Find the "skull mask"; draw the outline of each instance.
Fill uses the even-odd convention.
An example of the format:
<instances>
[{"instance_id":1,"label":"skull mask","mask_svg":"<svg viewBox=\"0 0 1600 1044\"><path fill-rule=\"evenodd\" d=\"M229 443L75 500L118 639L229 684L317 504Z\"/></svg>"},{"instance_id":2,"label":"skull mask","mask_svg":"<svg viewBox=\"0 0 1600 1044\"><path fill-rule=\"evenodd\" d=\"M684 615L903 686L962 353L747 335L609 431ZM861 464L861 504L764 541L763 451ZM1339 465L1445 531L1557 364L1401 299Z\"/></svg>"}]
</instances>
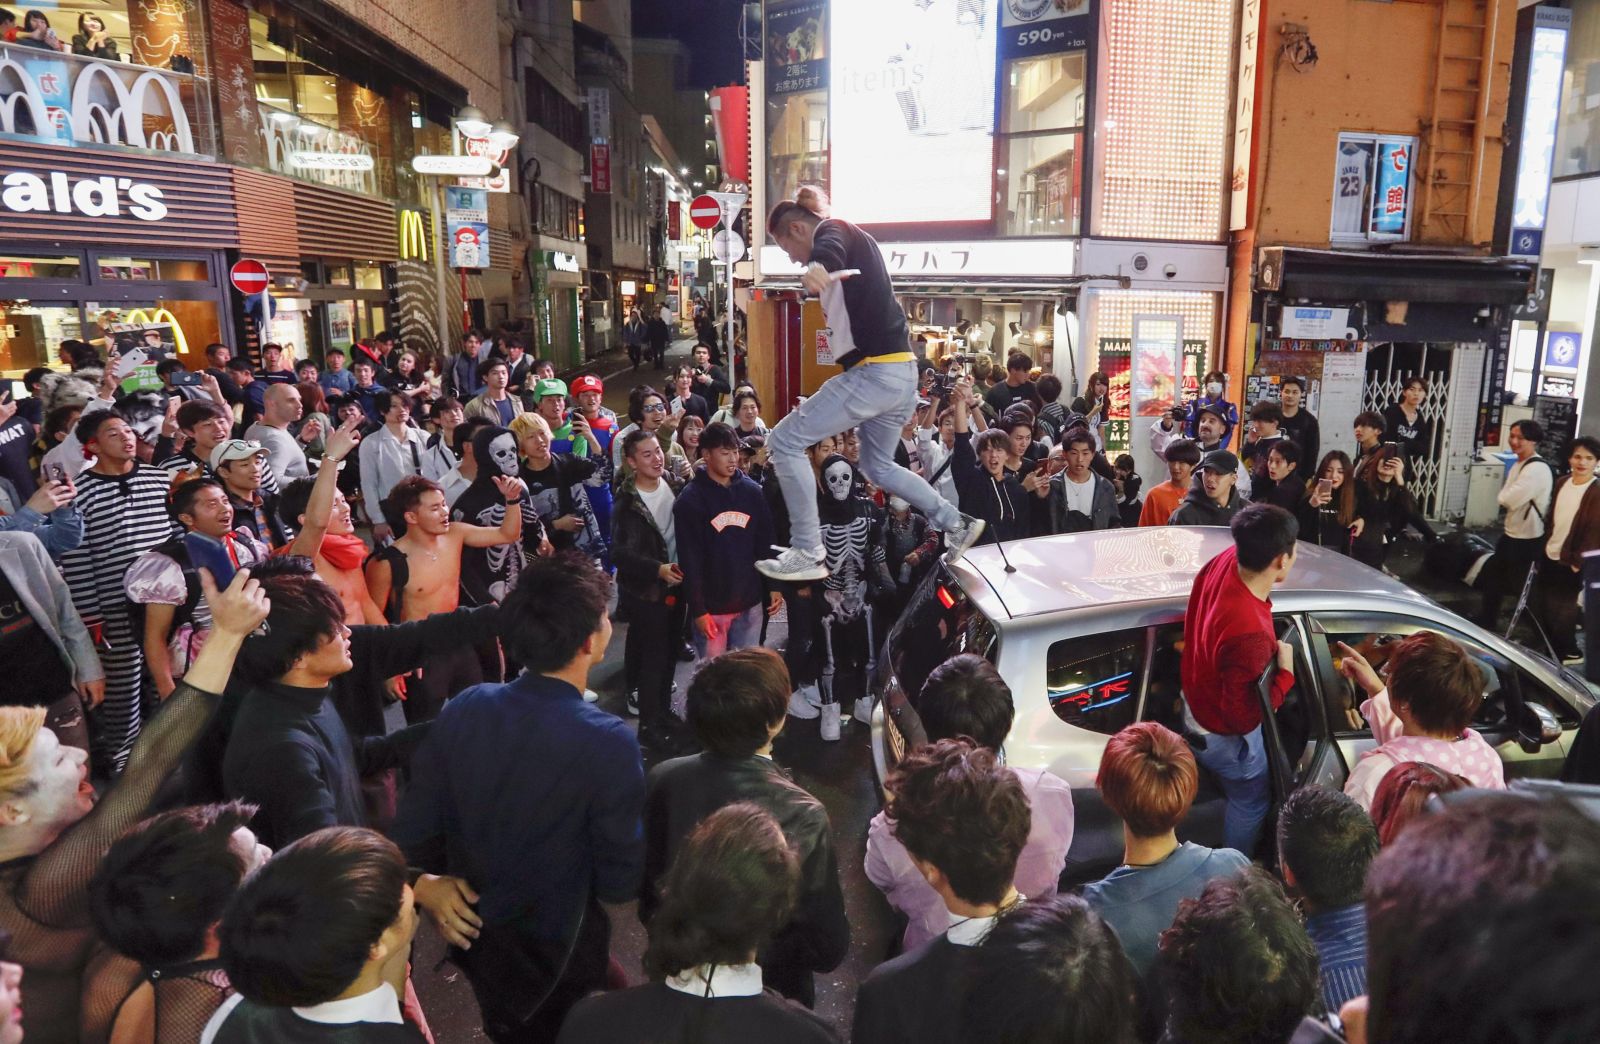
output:
<instances>
[{"instance_id":1,"label":"skull mask","mask_svg":"<svg viewBox=\"0 0 1600 1044\"><path fill-rule=\"evenodd\" d=\"M852 493L854 482L854 471L848 461L840 457L830 461L826 466L823 473L824 482L830 496L834 500L841 503L849 499Z\"/></svg>"},{"instance_id":2,"label":"skull mask","mask_svg":"<svg viewBox=\"0 0 1600 1044\"><path fill-rule=\"evenodd\" d=\"M494 464L501 474L514 477L518 472L518 457L515 436L507 432L495 437L490 444L490 456Z\"/></svg>"}]
</instances>

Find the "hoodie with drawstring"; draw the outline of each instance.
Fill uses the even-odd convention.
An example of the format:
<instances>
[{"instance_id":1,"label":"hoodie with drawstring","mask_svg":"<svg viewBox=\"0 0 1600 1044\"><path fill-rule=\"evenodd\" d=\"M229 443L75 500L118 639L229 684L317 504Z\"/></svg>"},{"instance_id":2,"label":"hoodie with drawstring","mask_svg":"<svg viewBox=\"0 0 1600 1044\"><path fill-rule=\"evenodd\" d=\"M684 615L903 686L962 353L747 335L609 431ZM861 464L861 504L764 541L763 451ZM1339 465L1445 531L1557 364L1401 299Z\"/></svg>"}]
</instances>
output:
<instances>
[{"instance_id":1,"label":"hoodie with drawstring","mask_svg":"<svg viewBox=\"0 0 1600 1044\"><path fill-rule=\"evenodd\" d=\"M1227 506L1219 506L1206 492L1197 472L1191 488L1171 517L1169 525L1228 526L1234 516L1244 505L1237 488L1231 489Z\"/></svg>"},{"instance_id":2,"label":"hoodie with drawstring","mask_svg":"<svg viewBox=\"0 0 1600 1044\"><path fill-rule=\"evenodd\" d=\"M1030 506L1027 501L1029 495L1013 475L1003 472L1003 478L995 479L979 462L974 449L972 432L956 432L952 462L949 470L954 478L962 512L985 521L986 525L979 544L1026 538L1029 534Z\"/></svg>"}]
</instances>

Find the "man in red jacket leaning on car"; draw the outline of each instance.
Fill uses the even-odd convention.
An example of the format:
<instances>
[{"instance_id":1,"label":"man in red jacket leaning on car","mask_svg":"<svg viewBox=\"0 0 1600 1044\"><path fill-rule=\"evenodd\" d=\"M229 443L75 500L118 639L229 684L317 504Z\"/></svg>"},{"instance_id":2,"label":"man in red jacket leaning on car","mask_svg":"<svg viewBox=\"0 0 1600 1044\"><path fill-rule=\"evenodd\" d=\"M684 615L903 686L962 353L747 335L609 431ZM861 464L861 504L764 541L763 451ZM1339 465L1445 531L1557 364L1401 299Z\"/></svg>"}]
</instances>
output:
<instances>
[{"instance_id":1,"label":"man in red jacket leaning on car","mask_svg":"<svg viewBox=\"0 0 1600 1044\"><path fill-rule=\"evenodd\" d=\"M1271 706L1278 708L1294 682L1292 646L1275 638L1270 593L1288 577L1295 561L1298 524L1290 513L1269 504L1248 505L1230 522L1234 546L1205 565L1195 579L1185 617L1181 666L1185 728L1197 760L1216 777L1226 798L1224 825L1226 847L1251 854L1270 806L1270 783L1256 683L1275 656L1278 668L1271 687Z\"/></svg>"}]
</instances>

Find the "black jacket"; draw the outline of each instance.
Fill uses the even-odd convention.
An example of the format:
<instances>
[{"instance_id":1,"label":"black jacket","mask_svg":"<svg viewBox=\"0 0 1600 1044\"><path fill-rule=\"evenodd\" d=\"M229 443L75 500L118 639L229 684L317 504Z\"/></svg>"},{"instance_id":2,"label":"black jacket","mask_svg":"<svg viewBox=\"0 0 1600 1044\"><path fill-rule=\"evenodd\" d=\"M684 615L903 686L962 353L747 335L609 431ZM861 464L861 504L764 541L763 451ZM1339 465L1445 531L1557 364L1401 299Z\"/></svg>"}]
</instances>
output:
<instances>
[{"instance_id":1,"label":"black jacket","mask_svg":"<svg viewBox=\"0 0 1600 1044\"><path fill-rule=\"evenodd\" d=\"M222 768L226 796L260 806L251 825L263 842L276 850L320 828L337 825L366 826L367 818L360 784L363 777L404 764L432 726L427 722L387 736L351 737L333 704L330 687L308 689L267 682L254 687L245 698L233 726Z\"/></svg>"},{"instance_id":2,"label":"black jacket","mask_svg":"<svg viewBox=\"0 0 1600 1044\"><path fill-rule=\"evenodd\" d=\"M801 873L799 900L793 917L758 957L768 987L809 1006L815 1001L812 973L832 971L848 952L849 934L828 816L821 802L795 783L774 761L757 755L735 760L706 753L661 762L648 775L644 819L646 853L639 912L647 923L659 906L658 887L681 843L701 820L721 808L742 801L753 802L774 815L800 861Z\"/></svg>"},{"instance_id":3,"label":"black jacket","mask_svg":"<svg viewBox=\"0 0 1600 1044\"><path fill-rule=\"evenodd\" d=\"M961 984L978 948L954 944L942 935L875 968L859 988L851 1040L875 1044L958 1044L960 1039Z\"/></svg>"},{"instance_id":4,"label":"black jacket","mask_svg":"<svg viewBox=\"0 0 1600 1044\"><path fill-rule=\"evenodd\" d=\"M612 512L611 557L616 569L617 584L621 591L641 600L651 602L662 602L670 589L660 578L659 568L668 561L665 539L648 508L644 505L631 474L618 487Z\"/></svg>"},{"instance_id":5,"label":"black jacket","mask_svg":"<svg viewBox=\"0 0 1600 1044\"><path fill-rule=\"evenodd\" d=\"M950 470L958 492L961 512L983 519L987 524L979 542L984 543L1025 538L1029 535L1031 511L1030 496L1015 477L1008 474L1001 480L994 479L980 466L972 444L971 432L956 432Z\"/></svg>"},{"instance_id":6,"label":"black jacket","mask_svg":"<svg viewBox=\"0 0 1600 1044\"><path fill-rule=\"evenodd\" d=\"M590 997L574 1008L562 1025L557 1044L613 1044L617 1042L693 1042L697 1044L837 1044L838 1034L823 1018L767 990L760 995L704 998L681 992L659 982Z\"/></svg>"},{"instance_id":7,"label":"black jacket","mask_svg":"<svg viewBox=\"0 0 1600 1044\"><path fill-rule=\"evenodd\" d=\"M1195 483L1173 514L1168 524L1179 525L1228 526L1236 513L1244 506L1237 489L1231 490L1227 506L1218 506L1205 492L1203 486L1199 483L1197 474Z\"/></svg>"}]
</instances>

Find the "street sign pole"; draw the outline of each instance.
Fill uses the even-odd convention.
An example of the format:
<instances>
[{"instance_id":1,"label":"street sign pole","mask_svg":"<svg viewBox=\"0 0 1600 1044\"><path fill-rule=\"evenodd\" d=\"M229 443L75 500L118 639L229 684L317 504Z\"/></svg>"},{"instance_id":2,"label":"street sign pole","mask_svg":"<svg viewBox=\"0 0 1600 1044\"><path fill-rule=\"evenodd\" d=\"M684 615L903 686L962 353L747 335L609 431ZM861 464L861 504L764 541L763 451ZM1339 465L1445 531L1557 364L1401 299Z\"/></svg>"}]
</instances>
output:
<instances>
[{"instance_id":1,"label":"street sign pole","mask_svg":"<svg viewBox=\"0 0 1600 1044\"><path fill-rule=\"evenodd\" d=\"M435 286L437 299L436 316L439 351L442 356L452 353L449 310L446 299L447 279L446 251L448 247L444 235L444 219L442 187L440 177L431 177L432 191L432 205L434 224Z\"/></svg>"},{"instance_id":2,"label":"street sign pole","mask_svg":"<svg viewBox=\"0 0 1600 1044\"><path fill-rule=\"evenodd\" d=\"M742 249L738 258L730 252L725 261L727 276L727 329L725 341L728 353L727 358L729 373L733 374L735 329L734 312L734 281L733 268L736 261L742 258ZM706 194L717 200L722 209L722 222L728 233L738 241L734 228L734 223L747 198L747 194L735 192L714 192Z\"/></svg>"}]
</instances>

